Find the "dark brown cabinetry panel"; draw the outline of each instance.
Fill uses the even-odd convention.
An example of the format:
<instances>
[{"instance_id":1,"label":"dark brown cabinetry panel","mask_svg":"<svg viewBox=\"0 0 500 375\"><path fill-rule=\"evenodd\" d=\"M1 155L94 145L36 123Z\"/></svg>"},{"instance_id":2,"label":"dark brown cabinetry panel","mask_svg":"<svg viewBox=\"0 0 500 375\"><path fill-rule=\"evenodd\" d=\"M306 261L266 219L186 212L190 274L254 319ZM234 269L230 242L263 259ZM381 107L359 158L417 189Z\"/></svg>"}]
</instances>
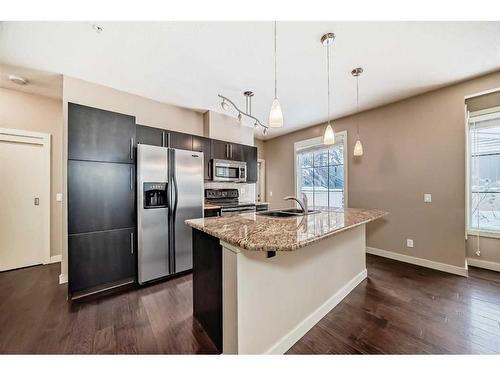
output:
<instances>
[{"instance_id":1,"label":"dark brown cabinetry panel","mask_svg":"<svg viewBox=\"0 0 500 375\"><path fill-rule=\"evenodd\" d=\"M174 149L192 150L192 146L193 136L188 134L180 133L181 132L168 131L167 138L167 147L176 148Z\"/></svg>"},{"instance_id":2,"label":"dark brown cabinetry panel","mask_svg":"<svg viewBox=\"0 0 500 375\"><path fill-rule=\"evenodd\" d=\"M89 107L72 103L68 103L68 158L75 160L84 160L129 163L135 163L134 149L136 133L135 118L131 116Z\"/></svg>"},{"instance_id":3,"label":"dark brown cabinetry panel","mask_svg":"<svg viewBox=\"0 0 500 375\"><path fill-rule=\"evenodd\" d=\"M137 125L137 132L136 130L137 142L139 144L144 144L158 146L162 147L165 146L166 138L166 131L162 129L146 126L141 125Z\"/></svg>"},{"instance_id":4,"label":"dark brown cabinetry panel","mask_svg":"<svg viewBox=\"0 0 500 375\"><path fill-rule=\"evenodd\" d=\"M247 164L247 182L257 182L257 173L258 175L257 166L257 148L252 146L240 145L242 149L243 159Z\"/></svg>"},{"instance_id":5,"label":"dark brown cabinetry panel","mask_svg":"<svg viewBox=\"0 0 500 375\"><path fill-rule=\"evenodd\" d=\"M222 352L222 263L222 248L218 239L193 228L193 314L209 336L220 352Z\"/></svg>"},{"instance_id":6,"label":"dark brown cabinetry panel","mask_svg":"<svg viewBox=\"0 0 500 375\"><path fill-rule=\"evenodd\" d=\"M193 140L192 144L193 151L203 152L204 156L204 179L208 181L211 177L210 163L211 157L211 141L209 138L198 136L193 136Z\"/></svg>"},{"instance_id":7,"label":"dark brown cabinetry panel","mask_svg":"<svg viewBox=\"0 0 500 375\"><path fill-rule=\"evenodd\" d=\"M211 158L214 159L229 159L229 147L230 143L214 139L212 139L211 142Z\"/></svg>"},{"instance_id":8,"label":"dark brown cabinetry panel","mask_svg":"<svg viewBox=\"0 0 500 375\"><path fill-rule=\"evenodd\" d=\"M136 218L135 209L135 166L127 164L80 161L69 160L68 165L68 230L69 234L124 228L135 227Z\"/></svg>"},{"instance_id":9,"label":"dark brown cabinetry panel","mask_svg":"<svg viewBox=\"0 0 500 375\"><path fill-rule=\"evenodd\" d=\"M135 275L136 264L135 263L135 240L136 236L134 227L125 229L70 235L68 237L69 248L72 250L69 254L69 289L71 293L79 292L103 285L133 279Z\"/></svg>"}]
</instances>

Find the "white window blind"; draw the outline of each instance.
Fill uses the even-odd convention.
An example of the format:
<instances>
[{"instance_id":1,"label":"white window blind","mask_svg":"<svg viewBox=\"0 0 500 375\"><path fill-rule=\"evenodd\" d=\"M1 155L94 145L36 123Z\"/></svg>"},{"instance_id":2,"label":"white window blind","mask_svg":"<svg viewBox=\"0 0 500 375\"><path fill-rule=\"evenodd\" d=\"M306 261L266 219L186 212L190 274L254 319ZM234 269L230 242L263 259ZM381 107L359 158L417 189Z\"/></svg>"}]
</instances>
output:
<instances>
[{"instance_id":1,"label":"white window blind","mask_svg":"<svg viewBox=\"0 0 500 375\"><path fill-rule=\"evenodd\" d=\"M469 205L469 229L473 231L482 231L500 233L500 112L494 112L486 115L472 116L469 119Z\"/></svg>"}]
</instances>

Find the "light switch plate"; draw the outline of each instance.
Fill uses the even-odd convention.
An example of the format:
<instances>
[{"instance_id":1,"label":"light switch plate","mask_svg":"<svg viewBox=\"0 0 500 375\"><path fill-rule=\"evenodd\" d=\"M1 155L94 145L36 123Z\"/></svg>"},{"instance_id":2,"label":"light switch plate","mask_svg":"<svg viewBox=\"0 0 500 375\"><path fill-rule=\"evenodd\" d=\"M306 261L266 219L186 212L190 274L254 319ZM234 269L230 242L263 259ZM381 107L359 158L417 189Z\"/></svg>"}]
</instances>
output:
<instances>
[{"instance_id":1,"label":"light switch plate","mask_svg":"<svg viewBox=\"0 0 500 375\"><path fill-rule=\"evenodd\" d=\"M61 202L62 200L62 193L56 193L56 201Z\"/></svg>"},{"instance_id":2,"label":"light switch plate","mask_svg":"<svg viewBox=\"0 0 500 375\"><path fill-rule=\"evenodd\" d=\"M425 193L424 196L424 202L427 203L431 203L432 201L432 194L428 193Z\"/></svg>"},{"instance_id":3,"label":"light switch plate","mask_svg":"<svg viewBox=\"0 0 500 375\"><path fill-rule=\"evenodd\" d=\"M413 240L411 239L407 239L407 247L409 248L413 248L414 246Z\"/></svg>"}]
</instances>

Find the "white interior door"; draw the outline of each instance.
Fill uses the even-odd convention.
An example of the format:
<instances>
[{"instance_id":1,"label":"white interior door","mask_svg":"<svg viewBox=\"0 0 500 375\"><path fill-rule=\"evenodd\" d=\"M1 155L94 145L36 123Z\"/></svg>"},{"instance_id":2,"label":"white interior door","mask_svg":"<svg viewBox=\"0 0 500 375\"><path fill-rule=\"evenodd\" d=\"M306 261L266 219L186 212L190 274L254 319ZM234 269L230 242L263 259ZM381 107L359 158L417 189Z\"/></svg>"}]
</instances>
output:
<instances>
[{"instance_id":1,"label":"white interior door","mask_svg":"<svg viewBox=\"0 0 500 375\"><path fill-rule=\"evenodd\" d=\"M0 271L2 271L45 263L47 256L47 243L49 226L47 222L49 215L49 200L50 194L47 190L50 176L47 172L47 143L45 139L36 137L12 135L0 132L0 246Z\"/></svg>"}]
</instances>

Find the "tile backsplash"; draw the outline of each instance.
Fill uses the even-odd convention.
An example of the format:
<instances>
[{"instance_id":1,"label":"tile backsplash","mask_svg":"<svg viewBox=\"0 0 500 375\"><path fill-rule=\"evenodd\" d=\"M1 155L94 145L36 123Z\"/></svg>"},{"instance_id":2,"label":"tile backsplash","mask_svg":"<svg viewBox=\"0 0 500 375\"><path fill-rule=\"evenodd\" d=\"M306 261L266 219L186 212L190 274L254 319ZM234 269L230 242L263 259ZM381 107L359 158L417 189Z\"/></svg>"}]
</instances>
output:
<instances>
[{"instance_id":1,"label":"tile backsplash","mask_svg":"<svg viewBox=\"0 0 500 375\"><path fill-rule=\"evenodd\" d=\"M204 182L204 189L210 188L214 189L219 188L235 188L239 190L239 200L245 202L255 202L255 183L242 183L220 182Z\"/></svg>"}]
</instances>

